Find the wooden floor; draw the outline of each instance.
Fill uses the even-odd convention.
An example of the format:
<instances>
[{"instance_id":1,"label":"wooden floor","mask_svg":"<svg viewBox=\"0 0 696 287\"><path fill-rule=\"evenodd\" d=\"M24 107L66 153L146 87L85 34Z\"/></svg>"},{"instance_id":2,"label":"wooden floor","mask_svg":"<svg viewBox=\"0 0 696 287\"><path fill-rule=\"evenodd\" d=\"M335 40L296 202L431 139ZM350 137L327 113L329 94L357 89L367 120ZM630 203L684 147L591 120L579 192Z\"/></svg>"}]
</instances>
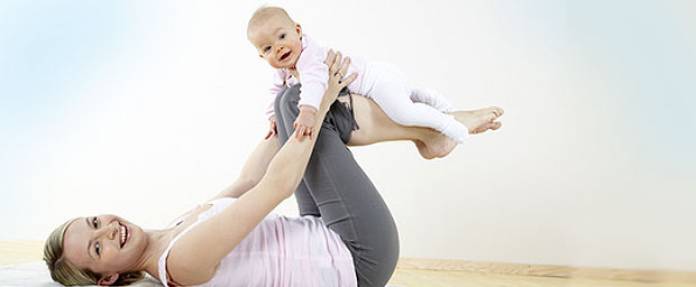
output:
<instances>
[{"instance_id":1,"label":"wooden floor","mask_svg":"<svg viewBox=\"0 0 696 287\"><path fill-rule=\"evenodd\" d=\"M696 285L688 283L673 283L643 282L612 280L604 280L577 278L563 278L511 275L470 272L464 271L445 271L423 270L406 269L398 268L390 283L396 287L496 287L518 286L531 287L549 287L553 286L582 287L616 286L617 287L685 287L687 286L692 287Z\"/></svg>"},{"instance_id":2,"label":"wooden floor","mask_svg":"<svg viewBox=\"0 0 696 287\"><path fill-rule=\"evenodd\" d=\"M42 260L43 242L37 241L0 241L0 266L16 264Z\"/></svg>"},{"instance_id":3,"label":"wooden floor","mask_svg":"<svg viewBox=\"0 0 696 287\"><path fill-rule=\"evenodd\" d=\"M541 276L513 275L488 272L455 271L435 270L425 270L410 264L400 264L389 284L395 287L467 287L471 286L482 287L505 287L509 286L538 287L564 286L573 287L607 286L628 287L696 287L696 283L688 282L642 282L627 280L617 280L582 278L564 278ZM0 241L0 266L41 260L42 242L34 241Z\"/></svg>"}]
</instances>

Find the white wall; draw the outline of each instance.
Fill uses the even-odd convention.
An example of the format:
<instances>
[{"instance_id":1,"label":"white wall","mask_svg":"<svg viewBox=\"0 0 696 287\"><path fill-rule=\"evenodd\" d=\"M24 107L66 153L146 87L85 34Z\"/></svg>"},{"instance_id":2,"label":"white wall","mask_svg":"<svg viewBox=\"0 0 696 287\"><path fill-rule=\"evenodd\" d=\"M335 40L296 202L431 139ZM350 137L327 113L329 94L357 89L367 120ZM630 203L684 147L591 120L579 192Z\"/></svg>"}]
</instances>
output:
<instances>
[{"instance_id":1,"label":"white wall","mask_svg":"<svg viewBox=\"0 0 696 287\"><path fill-rule=\"evenodd\" d=\"M476 137L443 160L423 161L410 143L389 143L352 150L391 208L400 229L402 256L573 265L696 270L696 208L696 153L696 118L693 114L696 71L696 5L688 1L433 1L280 1L311 36L328 46L373 60L385 60L400 66L417 85L438 88L463 110L496 104L506 109L503 130ZM54 226L71 217L106 212L118 214L154 229L230 183L266 127L262 116L269 72L245 38L247 18L261 2L209 1L4 2L0 6L0 127L0 239L44 239ZM291 215L297 214L293 200L286 201L277 211Z\"/></svg>"}]
</instances>

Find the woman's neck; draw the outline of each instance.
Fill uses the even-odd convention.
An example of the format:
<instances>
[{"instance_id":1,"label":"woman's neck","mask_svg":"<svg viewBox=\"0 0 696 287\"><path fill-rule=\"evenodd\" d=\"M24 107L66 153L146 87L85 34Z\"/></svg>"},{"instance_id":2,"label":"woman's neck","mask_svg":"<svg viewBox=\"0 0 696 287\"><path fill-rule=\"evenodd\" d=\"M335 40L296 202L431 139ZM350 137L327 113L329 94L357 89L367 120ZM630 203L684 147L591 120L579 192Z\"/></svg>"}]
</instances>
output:
<instances>
[{"instance_id":1,"label":"woman's neck","mask_svg":"<svg viewBox=\"0 0 696 287\"><path fill-rule=\"evenodd\" d=\"M143 270L152 276L158 279L159 272L158 268L159 259L164 252L171 240L172 229L167 229L163 230L146 230L145 232L148 242L147 246L136 266L136 270Z\"/></svg>"}]
</instances>

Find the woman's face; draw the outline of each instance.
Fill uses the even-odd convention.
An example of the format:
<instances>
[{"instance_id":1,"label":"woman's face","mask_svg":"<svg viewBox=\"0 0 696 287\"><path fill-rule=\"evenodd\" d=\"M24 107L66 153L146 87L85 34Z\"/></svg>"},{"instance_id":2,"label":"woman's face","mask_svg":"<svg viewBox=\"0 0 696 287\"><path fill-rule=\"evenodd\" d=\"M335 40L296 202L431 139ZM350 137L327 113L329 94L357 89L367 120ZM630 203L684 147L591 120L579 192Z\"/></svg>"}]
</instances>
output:
<instances>
[{"instance_id":1,"label":"woman's face","mask_svg":"<svg viewBox=\"0 0 696 287\"><path fill-rule=\"evenodd\" d=\"M113 215L101 215L90 217L82 217L75 220L67 227L64 238L64 255L68 261L80 268L85 268L94 272L107 275L129 271L133 271L138 263L148 244L147 236L141 228L123 219Z\"/></svg>"}]
</instances>

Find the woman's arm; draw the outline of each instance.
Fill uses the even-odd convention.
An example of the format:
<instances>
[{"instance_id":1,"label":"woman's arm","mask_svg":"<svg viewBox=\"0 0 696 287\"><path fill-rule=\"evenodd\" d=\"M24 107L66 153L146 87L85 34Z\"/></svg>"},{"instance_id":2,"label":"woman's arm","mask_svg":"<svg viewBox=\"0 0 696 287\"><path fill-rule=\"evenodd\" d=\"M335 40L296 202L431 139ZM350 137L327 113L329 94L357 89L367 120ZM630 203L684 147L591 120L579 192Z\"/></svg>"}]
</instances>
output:
<instances>
[{"instance_id":1,"label":"woman's arm","mask_svg":"<svg viewBox=\"0 0 696 287\"><path fill-rule=\"evenodd\" d=\"M352 75L341 82L340 75L346 73L349 65L349 59L342 61L339 53L333 60L331 56L327 58L327 63L330 67L328 87L321 102L317 120L313 128L318 132L313 137L305 138L296 136L289 139L272 159L265 174L258 184L245 193L233 204L214 217L201 223L180 239L170 253L168 269L176 282L185 285L193 285L206 282L213 276L220 261L230 252L256 227L259 222L281 202L293 194L303 175L326 113L340 90L355 79L357 75ZM201 248L205 248L205 252L201 252Z\"/></svg>"},{"instance_id":2,"label":"woman's arm","mask_svg":"<svg viewBox=\"0 0 696 287\"><path fill-rule=\"evenodd\" d=\"M261 141L247 159L242 169L238 178L228 187L215 196L213 199L224 197L230 197L237 198L258 184L265 174L268 167L271 161L280 148L280 145L276 135Z\"/></svg>"}]
</instances>

